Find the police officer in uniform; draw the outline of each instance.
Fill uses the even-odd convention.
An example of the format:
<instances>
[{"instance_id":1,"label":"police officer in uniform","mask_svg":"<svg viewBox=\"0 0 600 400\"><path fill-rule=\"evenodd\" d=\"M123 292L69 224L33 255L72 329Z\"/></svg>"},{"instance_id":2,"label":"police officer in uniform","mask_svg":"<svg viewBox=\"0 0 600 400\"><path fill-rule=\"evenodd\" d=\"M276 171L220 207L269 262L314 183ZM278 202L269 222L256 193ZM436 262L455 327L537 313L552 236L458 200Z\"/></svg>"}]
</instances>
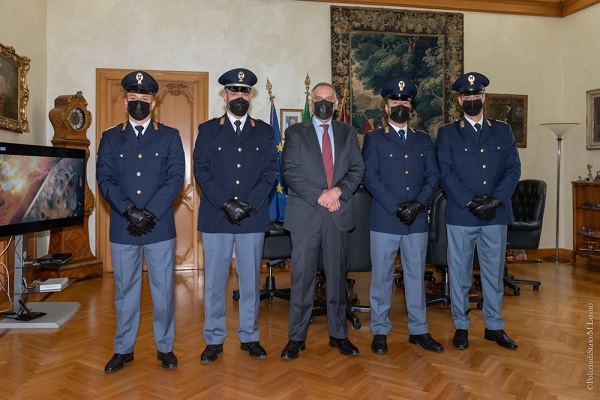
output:
<instances>
[{"instance_id":1,"label":"police officer in uniform","mask_svg":"<svg viewBox=\"0 0 600 400\"><path fill-rule=\"evenodd\" d=\"M472 281L474 250L478 252L484 301L483 306L483 316L486 329L483 337L509 349L517 349L517 344L504 332L504 321L501 315L503 288L503 271L505 259L507 226L513 221L511 197L521 175L521 165L515 139L510 125L502 122L485 118L483 114L484 92L489 83L488 77L476 72L470 72L459 77L451 88L458 93L458 101L464 112L463 117L439 129L436 145L441 184L448 198L446 212L448 242L448 261L451 292L451 305L452 317L456 330L452 344L459 349L469 348L468 331L470 324L468 294Z\"/></svg>"},{"instance_id":2,"label":"police officer in uniform","mask_svg":"<svg viewBox=\"0 0 600 400\"><path fill-rule=\"evenodd\" d=\"M175 332L174 311L174 271L176 231L174 217L174 201L182 188L185 171L185 156L179 132L152 119L151 113L155 106L155 97L159 87L154 78L143 70L126 74L121 83L126 92L124 102L130 120L104 131L99 145L96 172L99 190L111 208L109 241L111 248L115 287L115 303L117 326L114 341L114 355L105 367L105 372L114 372L133 360L134 347L139 325L142 276L142 256L146 259L151 290L153 310L153 327L158 359L163 367L170 369L177 368L177 359L173 352Z\"/></svg>"},{"instance_id":3,"label":"police officer in uniform","mask_svg":"<svg viewBox=\"0 0 600 400\"><path fill-rule=\"evenodd\" d=\"M364 184L373 197L370 220L370 233L372 269L370 292L371 318L370 326L374 336L371 348L376 354L387 354L387 336L391 329L391 322L389 318L395 260L400 249L405 288L405 293L408 321L409 343L420 345L428 351L442 352L444 347L430 336L426 319L426 300L424 282L424 275L428 236L428 221L426 207L431 201L438 186L439 175L431 138L427 133L408 126L408 120L417 88L409 79L397 78L388 82L380 92L385 101L385 110L389 117L389 123L383 127L365 134L362 154L365 162Z\"/></svg>"},{"instance_id":4,"label":"police officer in uniform","mask_svg":"<svg viewBox=\"0 0 600 400\"><path fill-rule=\"evenodd\" d=\"M202 191L198 219L198 230L202 232L205 261L205 278L204 289L205 317L203 335L207 345L201 356L201 363L206 364L214 362L222 351L226 333L225 307L226 285L230 269L234 244L236 255L236 267L239 279L239 314L240 322L238 332L242 350L248 352L251 357L260 359L268 356L259 342L259 330L257 325L259 313L260 289L259 284L264 234L269 228L268 204L267 198L275 182L277 157L272 126L250 117L247 113L252 96L252 87L257 81L255 74L245 68L237 68L223 74L217 81L225 87L222 96L227 108L225 115L200 124L193 155L194 163L194 176Z\"/></svg>"}]
</instances>

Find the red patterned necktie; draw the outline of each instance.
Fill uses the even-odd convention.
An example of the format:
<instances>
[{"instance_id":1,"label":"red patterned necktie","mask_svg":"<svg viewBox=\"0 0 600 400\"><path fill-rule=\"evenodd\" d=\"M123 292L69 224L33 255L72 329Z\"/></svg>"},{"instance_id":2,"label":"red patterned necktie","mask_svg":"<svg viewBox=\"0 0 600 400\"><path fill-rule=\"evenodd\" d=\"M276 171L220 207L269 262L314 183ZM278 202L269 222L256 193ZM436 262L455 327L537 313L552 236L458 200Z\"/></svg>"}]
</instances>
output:
<instances>
[{"instance_id":1,"label":"red patterned necktie","mask_svg":"<svg viewBox=\"0 0 600 400\"><path fill-rule=\"evenodd\" d=\"M332 188L333 174L334 168L333 161L333 157L331 144L330 139L328 132L328 124L322 124L321 127L323 127L322 148L322 154L327 180L328 188Z\"/></svg>"}]
</instances>

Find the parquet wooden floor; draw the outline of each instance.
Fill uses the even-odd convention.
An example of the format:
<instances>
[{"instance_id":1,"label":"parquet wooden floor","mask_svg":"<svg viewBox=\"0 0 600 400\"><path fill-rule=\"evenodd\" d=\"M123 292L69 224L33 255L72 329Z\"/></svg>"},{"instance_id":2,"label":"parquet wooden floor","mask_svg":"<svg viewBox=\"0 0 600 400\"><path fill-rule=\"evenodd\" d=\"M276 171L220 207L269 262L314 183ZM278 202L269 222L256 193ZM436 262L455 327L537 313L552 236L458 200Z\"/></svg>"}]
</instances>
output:
<instances>
[{"instance_id":1,"label":"parquet wooden floor","mask_svg":"<svg viewBox=\"0 0 600 400\"><path fill-rule=\"evenodd\" d=\"M394 327L388 339L390 350L387 355L375 355L370 349L369 313L360 313L362 329L349 328L349 338L362 350L359 356L346 357L328 346L326 317L318 317L310 329L306 349L297 360L282 361L279 354L287 341L288 301L277 299L261 302L261 342L268 352L267 360L254 360L240 350L237 335L237 306L230 295L237 286L237 277L232 271L227 292L228 337L218 361L209 365L200 365L199 358L205 344L202 337L203 311L203 278L201 273L186 271L176 272L176 335L175 352L180 361L177 370L164 370L157 360L153 339L149 288L144 281L142 320L133 362L117 373L105 374L102 369L112 355L112 343L115 326L112 276L77 282L59 292L29 301L78 301L82 306L75 316L60 329L6 329L0 332L0 399L408 399L590 399L600 397L600 347L589 347L600 344L600 273L560 264L538 264L511 264L509 268L517 277L542 280L540 291L535 293L530 286L522 286L520 296L516 297L508 289L504 298L504 313L507 333L520 344L518 350L510 351L484 339L481 311L472 310L469 349L461 352L452 346L453 327L449 308L439 305L428 307L429 328L432 335L446 347L445 353L435 354L408 343L403 290L394 288L391 316ZM368 303L369 273L352 275L357 280L355 288L363 303ZM593 350L596 366L591 391L586 387L589 348ZM289 272L277 272L277 287L289 286Z\"/></svg>"}]
</instances>

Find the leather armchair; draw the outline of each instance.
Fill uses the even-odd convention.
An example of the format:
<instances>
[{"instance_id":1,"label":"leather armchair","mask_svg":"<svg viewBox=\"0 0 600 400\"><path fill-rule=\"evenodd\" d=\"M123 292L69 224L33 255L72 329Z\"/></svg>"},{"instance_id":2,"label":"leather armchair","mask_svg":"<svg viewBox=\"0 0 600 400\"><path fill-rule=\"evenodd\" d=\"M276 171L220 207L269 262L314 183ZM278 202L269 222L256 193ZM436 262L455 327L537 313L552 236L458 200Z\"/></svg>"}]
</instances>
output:
<instances>
[{"instance_id":1,"label":"leather armchair","mask_svg":"<svg viewBox=\"0 0 600 400\"><path fill-rule=\"evenodd\" d=\"M545 204L546 198L547 186L544 181L538 180L527 179L519 181L511 198L514 222L508 226L507 237L507 248L512 249L537 249L540 242ZM520 295L520 289L517 284L528 284L533 286L533 290L537 291L542 282L536 281L515 279L513 275L509 275L507 267L505 265L504 280L504 285L512 289L515 295ZM527 261L541 263L542 261L538 259L527 260Z\"/></svg>"}]
</instances>

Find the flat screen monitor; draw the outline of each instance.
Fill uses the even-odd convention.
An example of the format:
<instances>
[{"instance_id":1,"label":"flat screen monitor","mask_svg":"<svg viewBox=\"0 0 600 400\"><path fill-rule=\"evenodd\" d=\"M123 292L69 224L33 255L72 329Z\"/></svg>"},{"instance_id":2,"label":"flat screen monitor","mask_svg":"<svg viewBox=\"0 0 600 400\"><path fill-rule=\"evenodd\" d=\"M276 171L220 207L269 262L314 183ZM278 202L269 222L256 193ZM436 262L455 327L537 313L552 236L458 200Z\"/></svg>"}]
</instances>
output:
<instances>
[{"instance_id":1,"label":"flat screen monitor","mask_svg":"<svg viewBox=\"0 0 600 400\"><path fill-rule=\"evenodd\" d=\"M0 142L0 237L25 234L84 224L85 160L85 151L80 149L65 148L7 143Z\"/></svg>"}]
</instances>

